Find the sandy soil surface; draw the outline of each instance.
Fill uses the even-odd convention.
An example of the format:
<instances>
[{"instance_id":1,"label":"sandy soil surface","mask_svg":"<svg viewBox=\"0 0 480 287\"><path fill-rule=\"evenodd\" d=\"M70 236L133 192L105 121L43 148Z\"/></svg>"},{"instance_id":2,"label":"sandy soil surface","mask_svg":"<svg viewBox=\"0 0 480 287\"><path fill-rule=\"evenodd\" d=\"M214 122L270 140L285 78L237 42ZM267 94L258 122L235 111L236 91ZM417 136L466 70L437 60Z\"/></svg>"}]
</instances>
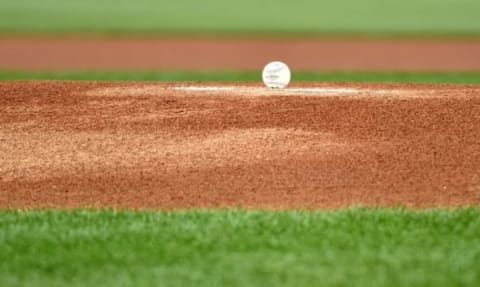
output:
<instances>
[{"instance_id":1,"label":"sandy soil surface","mask_svg":"<svg viewBox=\"0 0 480 287\"><path fill-rule=\"evenodd\" d=\"M78 207L177 208L233 206L279 208L331 208L354 205L426 207L472 205L480 205L480 86L441 85L317 84L285 91L272 91L255 84L116 83L30 81L0 82L0 207L20 208L41 207Z\"/></svg>"},{"instance_id":2,"label":"sandy soil surface","mask_svg":"<svg viewBox=\"0 0 480 287\"><path fill-rule=\"evenodd\" d=\"M90 38L23 36L2 36L0 40L0 69L72 70L81 69L118 69L143 70L148 69L157 70L166 69L195 70L237 70L242 69L257 70L272 60L284 60L295 70L432 70L436 71L459 70L480 70L480 40L460 40L358 39L300 39L198 38Z\"/></svg>"}]
</instances>

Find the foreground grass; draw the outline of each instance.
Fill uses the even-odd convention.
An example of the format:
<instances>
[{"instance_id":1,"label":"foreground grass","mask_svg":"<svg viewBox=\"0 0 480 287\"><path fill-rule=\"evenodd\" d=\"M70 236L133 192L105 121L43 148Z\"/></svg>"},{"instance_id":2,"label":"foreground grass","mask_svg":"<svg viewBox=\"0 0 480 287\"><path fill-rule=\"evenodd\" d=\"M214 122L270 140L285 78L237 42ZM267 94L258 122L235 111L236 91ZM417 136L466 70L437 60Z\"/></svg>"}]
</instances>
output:
<instances>
[{"instance_id":1,"label":"foreground grass","mask_svg":"<svg viewBox=\"0 0 480 287\"><path fill-rule=\"evenodd\" d=\"M42 72L20 71L0 71L0 80L18 80L37 79L60 80L125 80L148 81L260 81L261 77L260 72L211 72L153 71L89 71L67 72ZM395 82L438 83L453 83L476 84L480 83L480 71L476 72L294 72L292 81L325 81L348 82L352 81L357 82Z\"/></svg>"},{"instance_id":2,"label":"foreground grass","mask_svg":"<svg viewBox=\"0 0 480 287\"><path fill-rule=\"evenodd\" d=\"M243 211L239 210L158 212L102 211L0 211L0 286L278 286L480 286L480 208L421 211L365 209L353 209L324 212L282 211Z\"/></svg>"},{"instance_id":3,"label":"foreground grass","mask_svg":"<svg viewBox=\"0 0 480 287\"><path fill-rule=\"evenodd\" d=\"M367 0L362 1L340 0L333 1L299 0L295 1L287 0L265 1L250 0L236 1L210 0L199 1L183 0L174 1L160 0L88 0L76 1L54 0L2 0L0 4L0 32L101 32L105 33L120 32L222 32L228 34L237 32L324 33L362 33L385 34L389 33L412 34L480 34L480 18L477 13L480 9L480 0L405 0L401 1Z\"/></svg>"}]
</instances>

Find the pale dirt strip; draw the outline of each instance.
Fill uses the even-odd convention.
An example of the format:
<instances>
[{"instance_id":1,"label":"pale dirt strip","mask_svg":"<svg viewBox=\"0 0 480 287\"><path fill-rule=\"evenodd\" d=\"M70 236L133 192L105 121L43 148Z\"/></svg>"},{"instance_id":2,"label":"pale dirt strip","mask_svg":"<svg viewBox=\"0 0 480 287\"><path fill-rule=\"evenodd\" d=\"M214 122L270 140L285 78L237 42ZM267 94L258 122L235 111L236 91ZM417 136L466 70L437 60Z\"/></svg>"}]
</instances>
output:
<instances>
[{"instance_id":1,"label":"pale dirt strip","mask_svg":"<svg viewBox=\"0 0 480 287\"><path fill-rule=\"evenodd\" d=\"M205 84L201 85L189 84L180 84L168 86L157 84L127 87L103 88L90 91L86 94L95 96L115 94L117 96L126 96L145 95L160 96L164 93L175 91L201 96L212 95L223 96L227 94L231 96L250 97L261 97L284 96L303 97L307 96L316 97L347 97L379 99L384 99L388 98L393 99L422 98L440 98L445 97L445 93L441 92L437 89L429 89L425 88L419 89L410 89L392 88L387 89L371 88L345 87L313 86L295 87L295 86L282 89L268 88L259 83L242 86L243 85L213 85ZM476 88L470 87L467 94L480 93L480 88ZM457 91L457 97L463 95Z\"/></svg>"}]
</instances>

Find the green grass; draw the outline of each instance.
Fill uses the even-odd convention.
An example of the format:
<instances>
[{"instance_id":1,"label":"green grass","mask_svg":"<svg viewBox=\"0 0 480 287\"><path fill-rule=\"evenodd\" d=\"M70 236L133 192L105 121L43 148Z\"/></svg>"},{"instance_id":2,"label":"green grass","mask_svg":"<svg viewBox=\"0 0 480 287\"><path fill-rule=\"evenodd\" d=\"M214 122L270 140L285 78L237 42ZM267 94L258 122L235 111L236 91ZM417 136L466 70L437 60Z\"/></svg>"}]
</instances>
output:
<instances>
[{"instance_id":1,"label":"green grass","mask_svg":"<svg viewBox=\"0 0 480 287\"><path fill-rule=\"evenodd\" d=\"M202 1L186 0L169 1L165 0L87 0L77 1L71 0L0 0L0 32L49 32L53 33L78 32L108 33L141 32L149 33L166 32L194 32L247 33L252 32L305 33L418 34L480 34L479 0L367 0L363 1L341 0L332 1L310 0L244 0L240 1L206 0Z\"/></svg>"},{"instance_id":2,"label":"green grass","mask_svg":"<svg viewBox=\"0 0 480 287\"><path fill-rule=\"evenodd\" d=\"M157 212L113 211L109 210L87 211L0 211L0 286L243 286L387 286L391 287L400 286L480 286L480 208L416 211L397 209L352 209L332 211L249 211L235 210Z\"/></svg>"},{"instance_id":3,"label":"green grass","mask_svg":"<svg viewBox=\"0 0 480 287\"><path fill-rule=\"evenodd\" d=\"M0 71L0 80L24 80L31 79L64 80L109 80L150 81L260 81L261 77L260 72L200 72L162 71L92 71L64 72L44 72L22 71ZM480 84L480 72L293 72L292 82L301 81L326 81L347 82L351 81L358 82L395 82L438 83L451 83Z\"/></svg>"}]
</instances>

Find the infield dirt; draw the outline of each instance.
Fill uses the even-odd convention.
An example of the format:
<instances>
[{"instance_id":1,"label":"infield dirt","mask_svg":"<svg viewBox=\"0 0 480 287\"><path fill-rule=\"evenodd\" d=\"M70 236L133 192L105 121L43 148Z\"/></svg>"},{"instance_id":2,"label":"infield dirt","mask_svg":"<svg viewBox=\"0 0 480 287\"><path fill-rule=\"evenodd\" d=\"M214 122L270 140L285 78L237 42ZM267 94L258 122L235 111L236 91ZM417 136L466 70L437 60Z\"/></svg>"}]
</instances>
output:
<instances>
[{"instance_id":1,"label":"infield dirt","mask_svg":"<svg viewBox=\"0 0 480 287\"><path fill-rule=\"evenodd\" d=\"M158 38L124 37L86 37L36 36L5 36L0 36L0 69L13 70L76 70L80 69L115 70L121 69L130 70L233 70L259 70L267 63L273 60L283 60L294 70L359 70L363 71L370 70L411 71L415 70L434 71L464 71L480 69L480 41L476 39L423 39L414 39L306 38L281 39L269 38L208 38L162 37Z\"/></svg>"},{"instance_id":2,"label":"infield dirt","mask_svg":"<svg viewBox=\"0 0 480 287\"><path fill-rule=\"evenodd\" d=\"M227 84L199 83L128 83L20 81L0 83L0 208L62 207L188 208L237 206L257 208L330 208L353 205L426 207L472 205L480 205L480 86L447 85L351 84L308 84L319 91L310 93L269 91L256 84L229 84L229 89L211 87ZM192 86L208 87L203 90Z\"/></svg>"}]
</instances>

